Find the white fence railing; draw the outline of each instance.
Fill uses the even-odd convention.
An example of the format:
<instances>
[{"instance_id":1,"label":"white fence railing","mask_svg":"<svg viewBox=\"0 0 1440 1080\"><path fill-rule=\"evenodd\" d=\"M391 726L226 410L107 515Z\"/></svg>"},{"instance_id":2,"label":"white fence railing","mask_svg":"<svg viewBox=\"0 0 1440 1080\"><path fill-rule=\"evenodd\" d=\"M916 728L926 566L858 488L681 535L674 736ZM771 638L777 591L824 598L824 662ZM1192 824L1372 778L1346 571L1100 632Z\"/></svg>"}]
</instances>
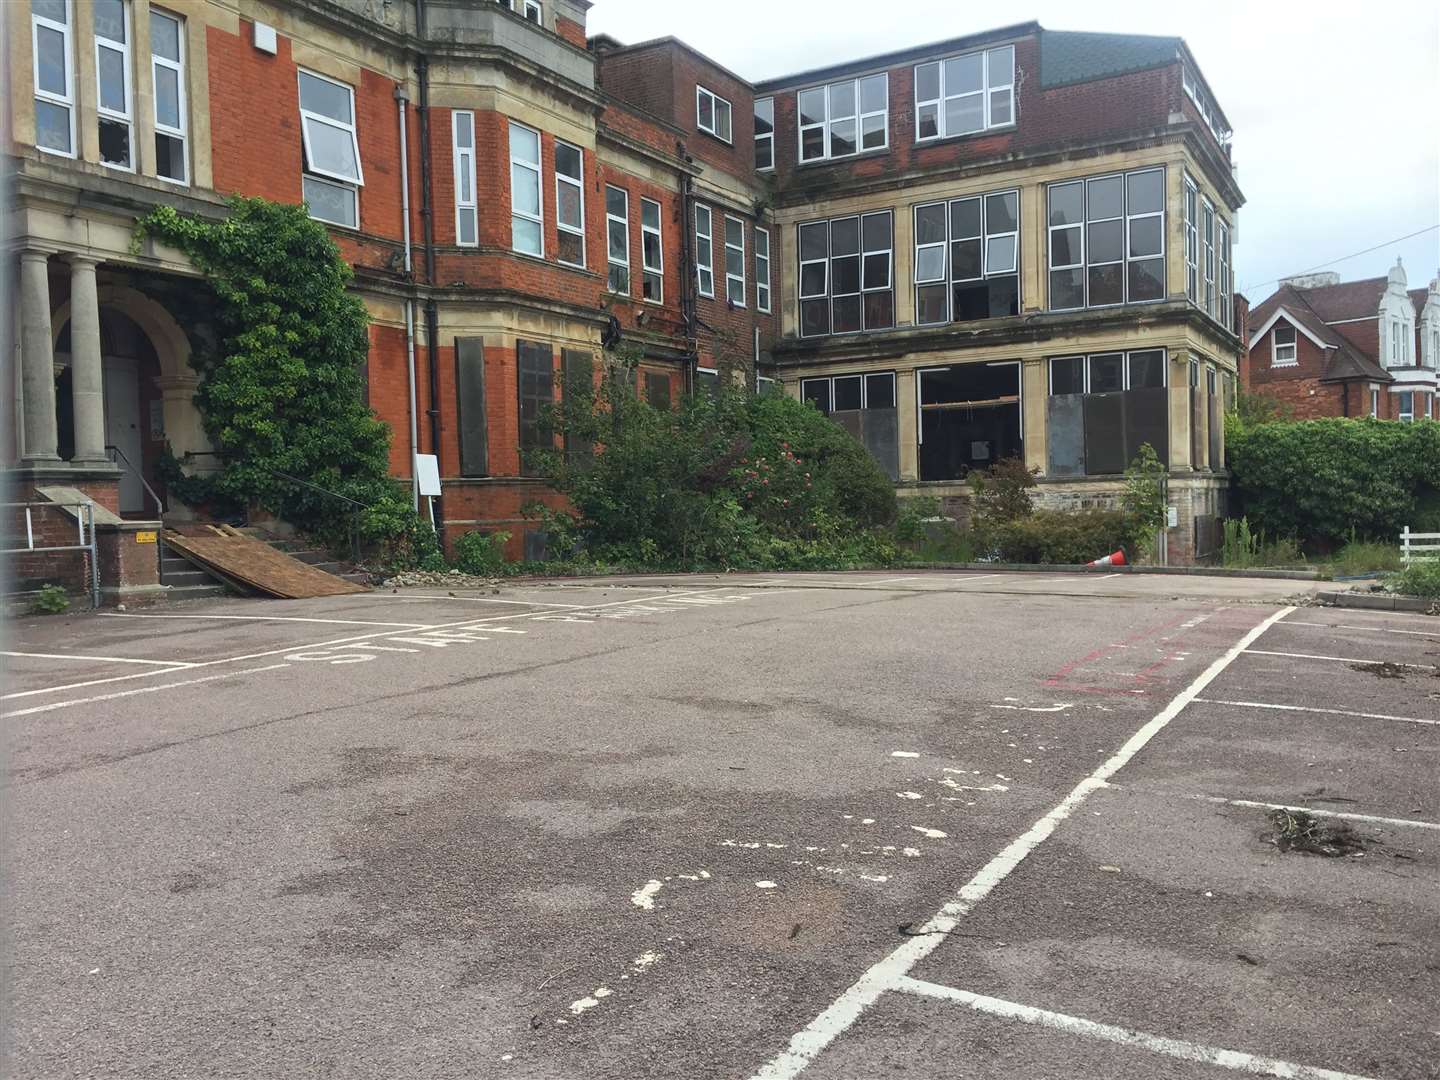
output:
<instances>
[{"instance_id":1,"label":"white fence railing","mask_svg":"<svg viewBox=\"0 0 1440 1080\"><path fill-rule=\"evenodd\" d=\"M1416 558L1440 558L1440 533L1415 533L1406 525L1401 533L1401 552L1403 565L1408 566Z\"/></svg>"},{"instance_id":2,"label":"white fence railing","mask_svg":"<svg viewBox=\"0 0 1440 1080\"><path fill-rule=\"evenodd\" d=\"M16 544L0 549L0 555L20 555L59 552L80 552L86 561L85 575L90 591L93 606L98 608L100 603L98 552L94 518L94 505L88 502L74 503L29 502L25 503L0 503L0 512L23 511L25 534L25 546L19 546L18 537L12 540L7 536L3 542ZM63 526L58 529L47 526L43 516L67 510L75 510L76 542L72 544L63 543L67 529ZM18 527L19 514L7 520L7 527ZM36 521L37 511L43 519L40 523ZM41 527L37 536L37 523Z\"/></svg>"}]
</instances>

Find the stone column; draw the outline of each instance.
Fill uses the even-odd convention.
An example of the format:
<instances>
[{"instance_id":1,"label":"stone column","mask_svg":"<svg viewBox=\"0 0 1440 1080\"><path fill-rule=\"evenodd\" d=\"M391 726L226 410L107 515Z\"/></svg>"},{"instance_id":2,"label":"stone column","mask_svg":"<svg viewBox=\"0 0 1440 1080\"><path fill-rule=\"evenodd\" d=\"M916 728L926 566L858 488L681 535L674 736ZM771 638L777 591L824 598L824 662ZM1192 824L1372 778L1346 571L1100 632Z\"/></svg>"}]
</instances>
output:
<instances>
[{"instance_id":1,"label":"stone column","mask_svg":"<svg viewBox=\"0 0 1440 1080\"><path fill-rule=\"evenodd\" d=\"M81 255L70 255L69 261L71 268L71 350L72 396L75 440L74 465L109 464L105 446L104 393L99 310L96 279L97 258Z\"/></svg>"},{"instance_id":2,"label":"stone column","mask_svg":"<svg viewBox=\"0 0 1440 1080\"><path fill-rule=\"evenodd\" d=\"M54 359L48 274L48 254L44 251L29 249L20 251L20 308L22 383L24 422L23 458L28 463L58 462Z\"/></svg>"}]
</instances>

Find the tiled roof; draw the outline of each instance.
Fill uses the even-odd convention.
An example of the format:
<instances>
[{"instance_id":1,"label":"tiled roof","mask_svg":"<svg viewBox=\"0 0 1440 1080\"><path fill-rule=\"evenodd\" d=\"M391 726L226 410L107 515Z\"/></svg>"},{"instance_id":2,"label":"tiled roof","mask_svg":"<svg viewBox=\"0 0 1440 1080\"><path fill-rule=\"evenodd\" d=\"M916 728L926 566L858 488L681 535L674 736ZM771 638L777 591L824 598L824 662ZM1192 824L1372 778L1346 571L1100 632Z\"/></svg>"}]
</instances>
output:
<instances>
[{"instance_id":1,"label":"tiled roof","mask_svg":"<svg viewBox=\"0 0 1440 1080\"><path fill-rule=\"evenodd\" d=\"M1321 381L1329 381L1356 378L1364 378L1371 381L1387 383L1394 381L1393 377L1376 363L1363 355L1348 342L1342 342L1339 347L1331 353Z\"/></svg>"},{"instance_id":2,"label":"tiled roof","mask_svg":"<svg viewBox=\"0 0 1440 1080\"><path fill-rule=\"evenodd\" d=\"M1083 32L1063 32L1046 30L1041 33L1041 87L1047 88L1107 77L1158 66L1174 61L1182 44L1180 37Z\"/></svg>"},{"instance_id":3,"label":"tiled roof","mask_svg":"<svg viewBox=\"0 0 1440 1080\"><path fill-rule=\"evenodd\" d=\"M1377 317L1380 300L1389 278L1382 276L1328 286L1304 289L1282 286L1281 293L1287 289L1301 297L1323 322L1332 322ZM1423 288L1408 291L1418 314L1422 313L1429 291Z\"/></svg>"}]
</instances>

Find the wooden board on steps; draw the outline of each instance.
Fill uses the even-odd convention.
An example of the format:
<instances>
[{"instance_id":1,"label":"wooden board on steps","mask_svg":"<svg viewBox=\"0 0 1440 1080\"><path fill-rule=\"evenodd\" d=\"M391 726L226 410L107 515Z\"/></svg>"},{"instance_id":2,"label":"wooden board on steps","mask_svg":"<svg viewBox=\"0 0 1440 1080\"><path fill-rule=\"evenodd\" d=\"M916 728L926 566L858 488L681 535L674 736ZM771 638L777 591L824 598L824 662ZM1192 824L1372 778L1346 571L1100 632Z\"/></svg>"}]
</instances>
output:
<instances>
[{"instance_id":1,"label":"wooden board on steps","mask_svg":"<svg viewBox=\"0 0 1440 1080\"><path fill-rule=\"evenodd\" d=\"M170 528L165 535L166 545L199 566L247 591L279 598L306 598L367 592L365 587L316 568L226 525L187 526L185 534Z\"/></svg>"}]
</instances>

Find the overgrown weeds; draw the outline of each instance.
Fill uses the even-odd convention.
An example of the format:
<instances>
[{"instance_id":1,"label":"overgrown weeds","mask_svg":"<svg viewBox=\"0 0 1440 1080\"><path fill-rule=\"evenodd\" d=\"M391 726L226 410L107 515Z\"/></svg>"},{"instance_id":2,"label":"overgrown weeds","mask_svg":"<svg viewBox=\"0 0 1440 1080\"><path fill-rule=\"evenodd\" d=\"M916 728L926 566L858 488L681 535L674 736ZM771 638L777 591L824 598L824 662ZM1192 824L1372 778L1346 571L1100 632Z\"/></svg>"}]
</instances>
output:
<instances>
[{"instance_id":1,"label":"overgrown weeds","mask_svg":"<svg viewBox=\"0 0 1440 1080\"><path fill-rule=\"evenodd\" d=\"M1344 820L1321 817L1306 811L1287 808L1278 808L1271 811L1269 816L1273 831L1271 840L1282 853L1292 851L1331 857L1342 857L1362 852L1366 843Z\"/></svg>"}]
</instances>

